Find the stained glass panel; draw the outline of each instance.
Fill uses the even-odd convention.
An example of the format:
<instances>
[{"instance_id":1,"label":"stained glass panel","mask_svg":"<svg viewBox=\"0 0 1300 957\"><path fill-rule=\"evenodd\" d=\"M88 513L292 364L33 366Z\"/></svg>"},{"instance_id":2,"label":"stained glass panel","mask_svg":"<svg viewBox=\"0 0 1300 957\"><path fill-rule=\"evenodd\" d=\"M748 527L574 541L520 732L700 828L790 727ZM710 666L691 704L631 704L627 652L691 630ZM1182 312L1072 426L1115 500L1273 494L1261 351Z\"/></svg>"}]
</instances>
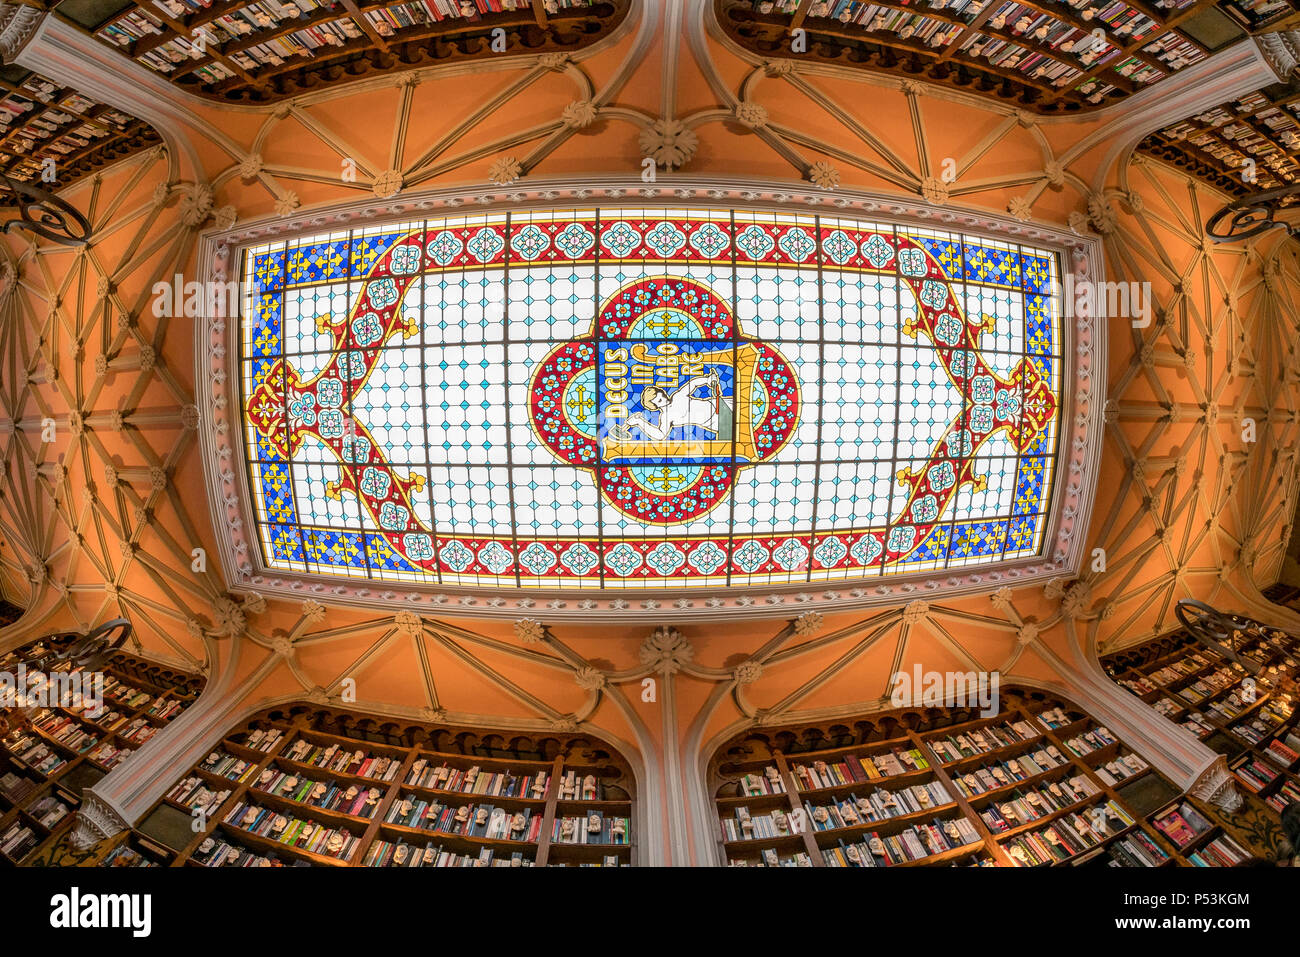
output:
<instances>
[{"instance_id":1,"label":"stained glass panel","mask_svg":"<svg viewBox=\"0 0 1300 957\"><path fill-rule=\"evenodd\" d=\"M1055 253L963 234L837 218L725 210L617 208L464 216L324 235L245 250L243 268L256 287L245 303L240 349L246 454L264 565L275 570L460 585L626 588L739 585L846 579L985 564L1040 554L1054 481L1063 371Z\"/></svg>"}]
</instances>

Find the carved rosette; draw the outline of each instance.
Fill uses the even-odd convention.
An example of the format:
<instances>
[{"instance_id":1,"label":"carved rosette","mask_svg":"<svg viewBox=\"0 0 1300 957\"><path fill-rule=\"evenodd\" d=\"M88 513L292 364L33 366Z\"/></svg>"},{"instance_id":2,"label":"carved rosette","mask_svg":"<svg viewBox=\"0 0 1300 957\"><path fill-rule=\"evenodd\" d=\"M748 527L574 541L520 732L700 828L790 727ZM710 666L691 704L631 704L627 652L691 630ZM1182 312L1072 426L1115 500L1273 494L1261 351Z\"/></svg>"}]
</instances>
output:
<instances>
[{"instance_id":1,"label":"carved rosette","mask_svg":"<svg viewBox=\"0 0 1300 957\"><path fill-rule=\"evenodd\" d=\"M823 627L824 619L819 612L807 612L797 618L794 624L795 636L803 638L816 634Z\"/></svg>"},{"instance_id":2,"label":"carved rosette","mask_svg":"<svg viewBox=\"0 0 1300 957\"><path fill-rule=\"evenodd\" d=\"M520 619L514 623L514 630L517 638L525 644L536 644L542 642L544 635L544 626L539 622L533 619Z\"/></svg>"},{"instance_id":3,"label":"carved rosette","mask_svg":"<svg viewBox=\"0 0 1300 957\"><path fill-rule=\"evenodd\" d=\"M419 615L410 611L403 610L396 613L394 623L398 631L406 635L417 636L422 632L423 624Z\"/></svg>"},{"instance_id":4,"label":"carved rosette","mask_svg":"<svg viewBox=\"0 0 1300 957\"><path fill-rule=\"evenodd\" d=\"M903 611L903 622L909 625L914 625L922 621L929 615L930 607L928 602L923 599L915 599L906 606Z\"/></svg>"},{"instance_id":5,"label":"carved rosette","mask_svg":"<svg viewBox=\"0 0 1300 957\"><path fill-rule=\"evenodd\" d=\"M605 687L606 681L605 675L597 668L590 666L583 666L575 671L574 678L579 687L586 691L597 691Z\"/></svg>"},{"instance_id":6,"label":"carved rosette","mask_svg":"<svg viewBox=\"0 0 1300 957\"><path fill-rule=\"evenodd\" d=\"M644 640L639 652L641 663L661 674L675 674L693 658L693 648L684 636L675 629L665 626L657 629Z\"/></svg>"},{"instance_id":7,"label":"carved rosette","mask_svg":"<svg viewBox=\"0 0 1300 957\"><path fill-rule=\"evenodd\" d=\"M761 677L763 669L761 663L753 659L749 659L740 663L736 668L733 673L734 680L739 684L750 684L756 681Z\"/></svg>"}]
</instances>

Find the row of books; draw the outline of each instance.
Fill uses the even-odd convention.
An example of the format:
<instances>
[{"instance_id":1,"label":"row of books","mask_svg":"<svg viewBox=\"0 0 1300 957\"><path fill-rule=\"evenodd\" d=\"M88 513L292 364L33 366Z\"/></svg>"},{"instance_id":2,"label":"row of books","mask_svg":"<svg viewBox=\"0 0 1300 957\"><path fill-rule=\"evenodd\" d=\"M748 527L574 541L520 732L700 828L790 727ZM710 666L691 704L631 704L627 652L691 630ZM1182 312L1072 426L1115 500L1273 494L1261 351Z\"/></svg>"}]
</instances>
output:
<instances>
[{"instance_id":1,"label":"row of books","mask_svg":"<svg viewBox=\"0 0 1300 957\"><path fill-rule=\"evenodd\" d=\"M254 786L257 790L305 805L358 817L369 818L373 816L383 795L377 788L367 788L330 781L318 781L275 768L271 768L262 772Z\"/></svg>"},{"instance_id":2,"label":"row of books","mask_svg":"<svg viewBox=\"0 0 1300 957\"><path fill-rule=\"evenodd\" d=\"M815 761L812 765L798 764L791 767L791 774L800 790L814 790L851 784L928 769L930 765L919 748L896 748L890 751L863 757L848 755L838 762ZM768 768L767 775L770 780L775 776L776 768Z\"/></svg>"},{"instance_id":3,"label":"row of books","mask_svg":"<svg viewBox=\"0 0 1300 957\"><path fill-rule=\"evenodd\" d=\"M1180 724L1199 738L1203 739L1213 734L1216 729L1202 713L1191 710Z\"/></svg>"},{"instance_id":4,"label":"row of books","mask_svg":"<svg viewBox=\"0 0 1300 957\"><path fill-rule=\"evenodd\" d=\"M316 821L293 817L275 809L254 804L246 799L236 802L225 818L225 823L286 846L346 861L356 849L357 837L351 831L328 827Z\"/></svg>"},{"instance_id":5,"label":"row of books","mask_svg":"<svg viewBox=\"0 0 1300 957\"><path fill-rule=\"evenodd\" d=\"M784 810L776 809L765 814L752 814L747 807L739 806L733 810L733 816L720 818L724 841L731 842L776 838L788 836L796 832Z\"/></svg>"},{"instance_id":6,"label":"row of books","mask_svg":"<svg viewBox=\"0 0 1300 957\"><path fill-rule=\"evenodd\" d=\"M110 739L103 741L87 755L90 760L103 767L110 770L132 753L130 748L117 745Z\"/></svg>"},{"instance_id":7,"label":"row of books","mask_svg":"<svg viewBox=\"0 0 1300 957\"><path fill-rule=\"evenodd\" d=\"M32 726L40 731L47 737L80 754L89 750L101 740L77 720L61 713L44 710L37 712L32 721Z\"/></svg>"},{"instance_id":8,"label":"row of books","mask_svg":"<svg viewBox=\"0 0 1300 957\"><path fill-rule=\"evenodd\" d=\"M932 751L945 763L949 763L1041 737L1041 732L1024 720L1009 722L999 727L990 725L980 729L973 729L954 735L929 738L925 741Z\"/></svg>"},{"instance_id":9,"label":"row of books","mask_svg":"<svg viewBox=\"0 0 1300 957\"><path fill-rule=\"evenodd\" d=\"M1122 867L1157 867L1170 859L1168 854L1154 842L1143 832L1139 830L1110 844L1107 849L1107 853L1110 858L1109 866Z\"/></svg>"},{"instance_id":10,"label":"row of books","mask_svg":"<svg viewBox=\"0 0 1300 957\"><path fill-rule=\"evenodd\" d=\"M539 841L543 815L527 810L514 812L488 804L449 806L408 795L393 804L386 817L387 823L462 836L532 843Z\"/></svg>"},{"instance_id":11,"label":"row of books","mask_svg":"<svg viewBox=\"0 0 1300 957\"><path fill-rule=\"evenodd\" d=\"M1257 793L1272 784L1280 772L1274 769L1263 759L1251 757L1233 769L1235 775L1241 784L1252 792Z\"/></svg>"},{"instance_id":12,"label":"row of books","mask_svg":"<svg viewBox=\"0 0 1300 957\"><path fill-rule=\"evenodd\" d=\"M303 764L333 772L380 781L394 781L401 769L402 758L368 753L362 749L350 751L335 743L323 746L314 744L303 738L290 746L283 754L285 758Z\"/></svg>"},{"instance_id":13,"label":"row of books","mask_svg":"<svg viewBox=\"0 0 1300 957\"><path fill-rule=\"evenodd\" d=\"M418 759L413 765L406 778L406 784L427 789L499 797L529 798L539 800L544 799L550 775L544 771L532 774L516 775L510 771L498 772L484 772L476 765L466 769L451 767L444 763L438 767L429 766L424 759Z\"/></svg>"},{"instance_id":14,"label":"row of books","mask_svg":"<svg viewBox=\"0 0 1300 957\"><path fill-rule=\"evenodd\" d=\"M15 862L21 861L33 850L38 842L38 838L33 828L20 819L12 822L7 830L0 837L0 853Z\"/></svg>"},{"instance_id":15,"label":"row of books","mask_svg":"<svg viewBox=\"0 0 1300 957\"><path fill-rule=\"evenodd\" d=\"M467 853L449 849L431 843L422 848L404 843L381 840L373 843L368 849L363 861L363 866L372 867L481 867L488 866L505 867L533 867L535 862L517 850L507 855L485 846L476 853Z\"/></svg>"},{"instance_id":16,"label":"row of books","mask_svg":"<svg viewBox=\"0 0 1300 957\"><path fill-rule=\"evenodd\" d=\"M1250 854L1228 836L1220 835L1195 852L1185 855L1189 863L1199 867L1233 867L1250 858Z\"/></svg>"},{"instance_id":17,"label":"row of books","mask_svg":"<svg viewBox=\"0 0 1300 957\"><path fill-rule=\"evenodd\" d=\"M230 789L214 790L197 776L190 776L177 783L166 795L167 799L191 809L200 809L205 813L215 812L230 794Z\"/></svg>"},{"instance_id":18,"label":"row of books","mask_svg":"<svg viewBox=\"0 0 1300 957\"><path fill-rule=\"evenodd\" d=\"M267 753L272 751L284 735L282 730L272 727L254 729L247 734L242 744L246 748Z\"/></svg>"},{"instance_id":19,"label":"row of books","mask_svg":"<svg viewBox=\"0 0 1300 957\"><path fill-rule=\"evenodd\" d=\"M950 804L954 801L941 782L937 780L924 785L918 785L893 792L877 789L862 799L853 794L842 800L822 806L806 802L805 811L814 831L856 826L929 810Z\"/></svg>"},{"instance_id":20,"label":"row of books","mask_svg":"<svg viewBox=\"0 0 1300 957\"><path fill-rule=\"evenodd\" d=\"M775 849L769 848L763 850L757 859L752 859L745 857L729 857L728 866L739 867L812 867L812 859L806 851L800 851L789 854L781 854Z\"/></svg>"},{"instance_id":21,"label":"row of books","mask_svg":"<svg viewBox=\"0 0 1300 957\"><path fill-rule=\"evenodd\" d=\"M751 773L741 776L738 781L738 787L742 796L749 797L764 796L785 793L785 786L778 769L774 766L769 766L762 775Z\"/></svg>"},{"instance_id":22,"label":"row of books","mask_svg":"<svg viewBox=\"0 0 1300 957\"><path fill-rule=\"evenodd\" d=\"M1176 806L1172 806L1159 813L1152 819L1152 823L1174 843L1180 850L1191 844L1199 837L1211 829L1212 825L1189 802L1182 802Z\"/></svg>"},{"instance_id":23,"label":"row of books","mask_svg":"<svg viewBox=\"0 0 1300 957\"><path fill-rule=\"evenodd\" d=\"M822 849L823 863L831 867L883 867L906 863L945 853L956 848L979 843L981 839L969 821L962 817L945 821L937 819L929 824L918 824L895 835L883 837L873 832L857 842L839 841L835 846Z\"/></svg>"},{"instance_id":24,"label":"row of books","mask_svg":"<svg viewBox=\"0 0 1300 957\"><path fill-rule=\"evenodd\" d=\"M1134 825L1133 818L1119 805L1113 800L1097 806L1103 813L1078 813L1066 814L1044 826L1013 837L1005 842L1004 847L1016 866L1039 866L1069 859L1103 843L1106 839Z\"/></svg>"},{"instance_id":25,"label":"row of books","mask_svg":"<svg viewBox=\"0 0 1300 957\"><path fill-rule=\"evenodd\" d=\"M1117 743L1117 738L1104 726L1098 726L1079 735L1067 739L1063 742L1068 749L1076 755L1081 757L1103 749Z\"/></svg>"},{"instance_id":26,"label":"row of books","mask_svg":"<svg viewBox=\"0 0 1300 957\"><path fill-rule=\"evenodd\" d=\"M12 804L20 803L38 787L40 783L9 770L0 776L0 796Z\"/></svg>"},{"instance_id":27,"label":"row of books","mask_svg":"<svg viewBox=\"0 0 1300 957\"><path fill-rule=\"evenodd\" d=\"M1265 801L1275 810L1280 813L1290 804L1300 803L1300 785L1293 779L1288 777L1274 794L1265 797Z\"/></svg>"},{"instance_id":28,"label":"row of books","mask_svg":"<svg viewBox=\"0 0 1300 957\"><path fill-rule=\"evenodd\" d=\"M68 763L68 759L50 745L34 734L23 733L6 746L10 754L32 770L46 777L51 777Z\"/></svg>"},{"instance_id":29,"label":"row of books","mask_svg":"<svg viewBox=\"0 0 1300 957\"><path fill-rule=\"evenodd\" d=\"M198 766L205 771L241 783L248 781L258 767L257 763L230 754L223 750L217 750L209 754Z\"/></svg>"},{"instance_id":30,"label":"row of books","mask_svg":"<svg viewBox=\"0 0 1300 957\"><path fill-rule=\"evenodd\" d=\"M214 835L203 840L192 854L190 859L207 867L284 867L286 863L276 856L249 849L224 837ZM305 862L297 861L294 866L307 866Z\"/></svg>"},{"instance_id":31,"label":"row of books","mask_svg":"<svg viewBox=\"0 0 1300 957\"><path fill-rule=\"evenodd\" d=\"M110 852L98 866L103 867L156 867L161 866L159 862L148 857L126 843L119 845Z\"/></svg>"},{"instance_id":32,"label":"row of books","mask_svg":"<svg viewBox=\"0 0 1300 957\"><path fill-rule=\"evenodd\" d=\"M1055 730L1073 723L1079 719L1066 712L1062 708L1049 709L1035 715L1036 720L1051 730Z\"/></svg>"},{"instance_id":33,"label":"row of books","mask_svg":"<svg viewBox=\"0 0 1300 957\"><path fill-rule=\"evenodd\" d=\"M346 830L330 828L315 821L298 818L274 809L262 807L245 799L236 802L224 819L227 824L293 848L343 860L349 859L359 842L357 836Z\"/></svg>"},{"instance_id":34,"label":"row of books","mask_svg":"<svg viewBox=\"0 0 1300 957\"><path fill-rule=\"evenodd\" d=\"M1043 773L1054 768L1068 764L1068 760L1053 744L1029 753L1006 759L974 769L954 778L954 783L965 797L971 797L1008 786Z\"/></svg>"},{"instance_id":35,"label":"row of books","mask_svg":"<svg viewBox=\"0 0 1300 957\"><path fill-rule=\"evenodd\" d=\"M44 827L51 830L72 812L71 806L56 794L48 794L41 797L26 809L26 813Z\"/></svg>"},{"instance_id":36,"label":"row of books","mask_svg":"<svg viewBox=\"0 0 1300 957\"><path fill-rule=\"evenodd\" d=\"M626 817L605 814L592 810L581 816L557 816L553 823L553 828L551 836L552 843L565 844L606 845L628 845L630 820Z\"/></svg>"},{"instance_id":37,"label":"row of books","mask_svg":"<svg viewBox=\"0 0 1300 957\"><path fill-rule=\"evenodd\" d=\"M1130 753L1120 756L1095 768L1094 772L1107 785L1114 786L1127 779L1145 771L1149 766L1145 760L1135 753Z\"/></svg>"},{"instance_id":38,"label":"row of books","mask_svg":"<svg viewBox=\"0 0 1300 957\"><path fill-rule=\"evenodd\" d=\"M980 817L993 834L1004 833L1069 807L1098 793L1098 789L1085 777L1081 775L1070 780L1021 791L1017 789L1003 801L990 803L979 811Z\"/></svg>"}]
</instances>

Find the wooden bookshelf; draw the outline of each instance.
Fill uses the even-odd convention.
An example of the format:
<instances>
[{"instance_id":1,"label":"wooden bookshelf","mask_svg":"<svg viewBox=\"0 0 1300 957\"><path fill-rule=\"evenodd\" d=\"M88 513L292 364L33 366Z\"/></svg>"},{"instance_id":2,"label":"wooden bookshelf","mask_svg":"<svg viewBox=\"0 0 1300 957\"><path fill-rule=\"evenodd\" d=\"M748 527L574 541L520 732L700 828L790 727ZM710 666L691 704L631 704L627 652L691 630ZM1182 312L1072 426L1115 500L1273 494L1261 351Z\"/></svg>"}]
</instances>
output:
<instances>
[{"instance_id":1,"label":"wooden bookshelf","mask_svg":"<svg viewBox=\"0 0 1300 957\"><path fill-rule=\"evenodd\" d=\"M100 103L85 94L32 72L11 67L0 80L0 173L15 180L55 192L87 174L161 142L160 136L146 123L119 110ZM0 189L0 200L13 202L12 192L6 188ZM53 181L47 180L47 163L52 163Z\"/></svg>"},{"instance_id":2,"label":"wooden bookshelf","mask_svg":"<svg viewBox=\"0 0 1300 957\"><path fill-rule=\"evenodd\" d=\"M37 856L63 835L81 804L83 790L97 782L192 704L202 688L203 679L117 650L103 668L105 694L102 708L92 711L72 706L75 702L23 709L7 715L13 726L0 739L0 865L17 866ZM68 643L66 638L37 641L0 658L0 670L12 671L30 655ZM5 850L7 838L27 831L31 835L15 848ZM60 665L59 673L77 674Z\"/></svg>"},{"instance_id":3,"label":"wooden bookshelf","mask_svg":"<svg viewBox=\"0 0 1300 957\"><path fill-rule=\"evenodd\" d=\"M1072 827L1061 846L1072 852L1043 862L1061 866L1125 860L1117 845L1142 840L1159 851L1151 856L1151 867L1185 863L1123 793L1146 778L1159 778L1164 796L1178 793L1151 766L1074 706L1033 691L1002 688L1000 713L986 717L971 709L916 708L881 712L851 722L747 731L721 747L709 765L710 783L720 821L719 848L728 864L752 866L1017 866L1020 847L1047 828ZM1104 826L1091 812L1109 805L1119 813L1117 824Z\"/></svg>"},{"instance_id":4,"label":"wooden bookshelf","mask_svg":"<svg viewBox=\"0 0 1300 957\"><path fill-rule=\"evenodd\" d=\"M1171 0L1100 3L1089 0L1022 0L1006 3L989 0L843 0L715 0L717 21L731 39L763 57L832 62L906 75L1000 99L1043 114L1080 113L1105 107L1168 79L1214 52L1182 26L1217 0ZM803 30L807 46L802 52L791 48L795 29Z\"/></svg>"},{"instance_id":5,"label":"wooden bookshelf","mask_svg":"<svg viewBox=\"0 0 1300 957\"><path fill-rule=\"evenodd\" d=\"M260 713L226 735L160 799L137 827L140 833L175 850L170 866L630 866L635 862L633 777L630 766L613 748L585 734L533 735L416 724L297 704Z\"/></svg>"},{"instance_id":6,"label":"wooden bookshelf","mask_svg":"<svg viewBox=\"0 0 1300 957\"><path fill-rule=\"evenodd\" d=\"M494 56L578 51L610 34L626 18L631 0L291 0L275 5L239 0L130 0L114 7L82 7L73 13L56 7L56 13L122 54L194 94L218 101L264 103L381 73ZM493 40L504 35L505 50L493 49Z\"/></svg>"},{"instance_id":7,"label":"wooden bookshelf","mask_svg":"<svg viewBox=\"0 0 1300 957\"><path fill-rule=\"evenodd\" d=\"M1243 790L1256 795L1278 815L1285 806L1300 799L1300 710L1296 699L1297 679L1300 675L1300 640L1282 630L1249 628L1241 652L1258 662L1263 669L1257 677L1182 631L1108 655L1101 661L1110 677L1172 721L1186 727L1214 749L1225 755ZM1255 681L1253 694L1243 685L1247 677Z\"/></svg>"}]
</instances>

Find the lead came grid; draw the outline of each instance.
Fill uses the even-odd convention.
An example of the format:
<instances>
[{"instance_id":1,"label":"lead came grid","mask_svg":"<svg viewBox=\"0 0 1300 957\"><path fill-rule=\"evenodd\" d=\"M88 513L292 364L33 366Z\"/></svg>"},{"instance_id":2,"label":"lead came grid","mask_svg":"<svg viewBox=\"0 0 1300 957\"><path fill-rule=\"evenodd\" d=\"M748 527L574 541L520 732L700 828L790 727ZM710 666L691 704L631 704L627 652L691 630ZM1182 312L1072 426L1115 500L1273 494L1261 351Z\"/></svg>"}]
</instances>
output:
<instances>
[{"instance_id":1,"label":"lead came grid","mask_svg":"<svg viewBox=\"0 0 1300 957\"><path fill-rule=\"evenodd\" d=\"M604 209L520 212L376 227L249 249L244 267L258 285L240 344L246 443L255 514L267 567L384 580L459 584L627 587L773 583L871 576L990 563L1040 552L1055 473L1061 375L1059 304L1048 294L1058 266L1053 252L961 234L830 218L744 211ZM798 421L776 455L734 472L732 491L710 510L666 525L637 519L601 492L594 477L614 470L599 454L589 466L561 460L530 413L530 394L539 365L561 345L587 336L606 301L627 287L661 278L710 292L731 313L731 335L719 344L735 354L749 341L775 350L798 382ZM877 273L886 241L924 247L965 314L991 317L978 352L1000 378L1027 360L1044 376L1058 411L1023 453L998 432L973 456L986 487L961 486L919 546L894 565L862 567L870 552L864 530L892 531L909 499L899 471L923 469L950 422L968 423L976 408L970 379L948 373L927 334L904 335L903 322L919 308L912 288L897 275L897 256ZM346 371L357 333L337 341L321 317L356 319L356 303L377 280L370 273L410 233L419 233L427 250L397 308L414 333L388 336L364 385L346 383L339 408L368 428L395 477L419 479L410 492L410 516L430 538L436 561L414 567L398 552L354 492L330 483L361 485L367 471L309 437L287 462L253 424L249 398L270 369L287 362L304 388L327 366ZM326 410L281 384L280 397L295 423ZM737 461L734 440L722 462ZM957 446L956 468L970 458Z\"/></svg>"}]
</instances>

